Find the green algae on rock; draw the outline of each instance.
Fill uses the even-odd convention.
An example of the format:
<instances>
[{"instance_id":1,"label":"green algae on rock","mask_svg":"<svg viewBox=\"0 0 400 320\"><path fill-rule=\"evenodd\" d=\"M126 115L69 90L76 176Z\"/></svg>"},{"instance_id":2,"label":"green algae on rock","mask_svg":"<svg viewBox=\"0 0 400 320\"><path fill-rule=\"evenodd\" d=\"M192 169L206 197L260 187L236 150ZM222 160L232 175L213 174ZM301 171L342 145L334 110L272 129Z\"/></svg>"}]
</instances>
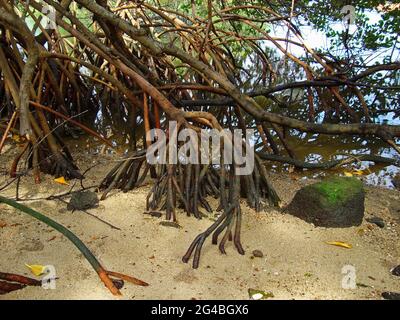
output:
<instances>
[{"instance_id":1,"label":"green algae on rock","mask_svg":"<svg viewBox=\"0 0 400 320\"><path fill-rule=\"evenodd\" d=\"M357 226L361 224L364 214L364 204L365 194L362 182L356 178L352 177L333 177L311 185L304 187L297 192L294 198L286 209L287 212L317 226L328 227L344 227Z\"/></svg>"}]
</instances>

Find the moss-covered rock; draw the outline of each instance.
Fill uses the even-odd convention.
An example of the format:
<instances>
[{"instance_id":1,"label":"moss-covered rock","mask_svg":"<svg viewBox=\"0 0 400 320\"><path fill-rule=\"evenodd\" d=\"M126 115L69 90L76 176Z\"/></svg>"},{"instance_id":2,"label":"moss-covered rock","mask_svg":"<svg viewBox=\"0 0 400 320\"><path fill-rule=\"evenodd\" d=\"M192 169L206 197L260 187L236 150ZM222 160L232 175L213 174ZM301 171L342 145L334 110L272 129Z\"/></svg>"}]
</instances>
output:
<instances>
[{"instance_id":1,"label":"moss-covered rock","mask_svg":"<svg viewBox=\"0 0 400 320\"><path fill-rule=\"evenodd\" d=\"M364 204L365 194L362 182L356 178L350 177L334 177L305 187L299 190L292 201L286 209L287 212L300 218L308 222L313 223L317 226L330 227L344 227L357 226L361 224L364 214Z\"/></svg>"}]
</instances>

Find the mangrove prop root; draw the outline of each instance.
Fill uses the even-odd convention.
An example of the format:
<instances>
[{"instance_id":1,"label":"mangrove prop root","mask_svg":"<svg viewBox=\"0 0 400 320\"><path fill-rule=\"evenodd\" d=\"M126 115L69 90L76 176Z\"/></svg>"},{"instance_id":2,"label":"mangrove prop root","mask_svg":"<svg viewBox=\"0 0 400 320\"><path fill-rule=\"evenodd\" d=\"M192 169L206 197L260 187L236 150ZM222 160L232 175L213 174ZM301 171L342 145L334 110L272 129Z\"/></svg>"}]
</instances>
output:
<instances>
[{"instance_id":1,"label":"mangrove prop root","mask_svg":"<svg viewBox=\"0 0 400 320\"><path fill-rule=\"evenodd\" d=\"M17 175L17 170L18 164L24 153L28 150L29 146L29 142L27 142L23 145L22 149L15 158L11 166L10 175L10 177L15 178Z\"/></svg>"},{"instance_id":2,"label":"mangrove prop root","mask_svg":"<svg viewBox=\"0 0 400 320\"><path fill-rule=\"evenodd\" d=\"M149 286L149 284L139 279L135 278L131 276L126 275L116 272L110 271L106 271L106 273L110 276L118 278L122 280L127 281L133 284L143 286Z\"/></svg>"},{"instance_id":3,"label":"mangrove prop root","mask_svg":"<svg viewBox=\"0 0 400 320\"><path fill-rule=\"evenodd\" d=\"M238 176L234 174L236 165L223 165L218 167L208 164L184 164L180 163L173 165L167 164L157 165L157 177L146 198L146 211L151 212L166 211L166 220L177 221L175 209L180 208L184 210L188 216L193 216L199 219L204 215L200 210L204 208L208 213L213 211L206 197L213 197L220 200L219 210L225 212L208 229L196 237L184 256L182 260L187 263L194 252L193 267L198 269L202 247L206 239L212 234L212 243L217 245L219 235L223 234L218 246L221 253L226 254L225 246L228 240L232 242L239 253L243 255L244 251L240 239L242 215L240 204L240 197L245 198L249 206L259 212L263 207L265 202L275 206L279 205L280 200L274 189L269 183L266 170L260 158L256 155L255 162L255 170L247 176ZM145 160L146 149L133 152L129 157L119 162L106 176L100 184L100 189L105 190L102 196L103 200L112 188L117 188L126 191L138 186L138 180L140 168L145 162L146 166L141 179L146 175L150 166Z\"/></svg>"},{"instance_id":4,"label":"mangrove prop root","mask_svg":"<svg viewBox=\"0 0 400 320\"><path fill-rule=\"evenodd\" d=\"M62 225L38 212L32 209L13 200L0 196L0 202L4 203L17 209L35 218L58 231L68 238L78 249L88 261L97 273L100 278L104 284L110 291L114 295L121 295L121 293L118 288L117 289L113 282L109 277L110 271L106 271L97 259L93 254L79 238L73 233ZM117 273L112 273L113 276L119 278L123 276L132 279L136 279ZM139 285L144 285L143 281L142 284Z\"/></svg>"},{"instance_id":5,"label":"mangrove prop root","mask_svg":"<svg viewBox=\"0 0 400 320\"><path fill-rule=\"evenodd\" d=\"M79 171L76 165L74 164L72 159L62 152L53 153L45 146L44 142L36 144L29 141L23 145L20 153L15 158L11 166L10 175L12 177L16 177L18 164L24 154L28 151L27 161L28 163L28 168L34 169L35 171L40 168L42 172L58 177L63 176L68 179L83 179L84 177ZM36 178L36 182L40 182L40 178ZM34 177L38 177L38 173L36 172Z\"/></svg>"},{"instance_id":6,"label":"mangrove prop root","mask_svg":"<svg viewBox=\"0 0 400 320\"><path fill-rule=\"evenodd\" d=\"M20 275L15 274L7 273L0 272L0 279L3 280L11 282L16 282L24 285L33 286L41 286L41 281L27 277Z\"/></svg>"},{"instance_id":7,"label":"mangrove prop root","mask_svg":"<svg viewBox=\"0 0 400 320\"><path fill-rule=\"evenodd\" d=\"M0 281L0 294L4 294L9 293L13 291L22 289L26 287L26 285L25 284L8 282L4 281Z\"/></svg>"},{"instance_id":8,"label":"mangrove prop root","mask_svg":"<svg viewBox=\"0 0 400 320\"><path fill-rule=\"evenodd\" d=\"M230 166L231 173L229 180L228 203L230 203L229 207L227 207L222 215L205 231L197 236L189 247L182 259L184 263L188 263L194 251L193 263L192 266L196 270L199 266L201 250L206 239L212 234L212 243L216 245L218 242L218 237L225 229L225 233L219 245L219 249L222 254L226 254L225 247L226 241L232 238L232 229L235 224L233 240L235 247L240 254L244 255L244 251L242 247L240 239L241 225L241 215L239 198L240 196L240 178L234 174L235 165Z\"/></svg>"},{"instance_id":9,"label":"mangrove prop root","mask_svg":"<svg viewBox=\"0 0 400 320\"><path fill-rule=\"evenodd\" d=\"M42 282L38 280L15 274L7 273L0 272L0 294L4 294L9 293L13 291L22 289L26 287L27 286L41 286Z\"/></svg>"},{"instance_id":10,"label":"mangrove prop root","mask_svg":"<svg viewBox=\"0 0 400 320\"><path fill-rule=\"evenodd\" d=\"M104 200L109 192L113 189L120 189L126 192L132 189L142 183L144 177L140 177L140 171L146 159L145 154L145 150L133 152L129 157L118 162L110 172L106 176L99 185L99 189L104 191L101 197L101 200ZM147 167L142 174L146 175L148 171Z\"/></svg>"}]
</instances>

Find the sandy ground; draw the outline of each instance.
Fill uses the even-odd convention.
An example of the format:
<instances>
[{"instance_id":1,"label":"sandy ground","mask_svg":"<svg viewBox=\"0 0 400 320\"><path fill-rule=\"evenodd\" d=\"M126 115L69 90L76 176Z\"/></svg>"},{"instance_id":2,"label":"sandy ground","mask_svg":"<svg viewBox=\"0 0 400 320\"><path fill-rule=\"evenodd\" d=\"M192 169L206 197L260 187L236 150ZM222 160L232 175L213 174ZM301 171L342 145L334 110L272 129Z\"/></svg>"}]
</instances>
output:
<instances>
[{"instance_id":1,"label":"sandy ground","mask_svg":"<svg viewBox=\"0 0 400 320\"><path fill-rule=\"evenodd\" d=\"M400 291L400 278L390 274L389 270L400 263L400 191L367 187L365 217L378 216L384 219L386 226L382 229L365 221L361 226L343 229L329 229L316 227L301 220L271 208L257 213L243 205L244 217L242 233L242 242L247 254L240 256L230 242L227 246L227 255L220 254L217 247L207 241L203 248L199 269L193 270L190 264L185 264L180 260L194 237L212 224L211 217L200 220L186 217L181 211L178 215L180 229L159 225L163 219L145 216L145 198L150 186L146 185L127 193L111 192L107 199L101 202L99 207L88 211L122 229L115 230L79 210L73 213L65 211L66 204L58 200L32 200L25 203L68 227L87 244L93 252L108 269L132 275L148 282L151 286L141 287L126 283L122 291L124 299L248 299L248 288L272 292L276 299L381 299L382 291ZM35 286L0 296L0 299L114 299L81 254L66 238L40 222L5 205L0 203L0 267L0 271L31 275L25 264L55 265L58 278L55 290L45 290ZM68 191L71 187L56 184L51 176L43 176L43 184L34 185L32 175L21 178L19 194L21 199L35 199ZM84 182L85 186L95 185L113 164L113 157L101 155L94 157L91 150L74 150L78 165L83 171L97 161L102 163L89 171ZM300 187L316 180L303 179L297 172L289 175L271 174L271 180L286 205ZM17 151L15 146L8 146L6 153L0 156L0 186L9 179L6 175L12 157ZM342 289L342 268L347 265L355 266L357 289ZM326 241L342 241L352 244L353 248L349 249L327 245ZM15 183L0 194L15 197ZM252 257L252 251L257 249L265 253L263 258ZM79 182L74 189L80 189Z\"/></svg>"}]
</instances>

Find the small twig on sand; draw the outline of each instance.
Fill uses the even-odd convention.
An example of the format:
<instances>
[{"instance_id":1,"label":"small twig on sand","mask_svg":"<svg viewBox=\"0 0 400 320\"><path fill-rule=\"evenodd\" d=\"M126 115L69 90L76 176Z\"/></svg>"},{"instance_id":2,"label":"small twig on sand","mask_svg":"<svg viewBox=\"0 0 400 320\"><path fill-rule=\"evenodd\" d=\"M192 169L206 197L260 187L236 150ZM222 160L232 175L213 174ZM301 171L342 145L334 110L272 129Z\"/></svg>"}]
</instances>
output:
<instances>
[{"instance_id":1,"label":"small twig on sand","mask_svg":"<svg viewBox=\"0 0 400 320\"><path fill-rule=\"evenodd\" d=\"M89 215L103 223L109 226L113 229L115 229L120 231L122 230L118 227L117 227L106 221L91 213L84 210L79 210Z\"/></svg>"},{"instance_id":2,"label":"small twig on sand","mask_svg":"<svg viewBox=\"0 0 400 320\"><path fill-rule=\"evenodd\" d=\"M77 211L81 211L90 216L93 217L103 223L109 226L113 229L115 229L121 231L121 229L104 220L97 216L85 210L75 210ZM59 198L54 199L57 200L58 200L66 204L68 204L67 202Z\"/></svg>"}]
</instances>

